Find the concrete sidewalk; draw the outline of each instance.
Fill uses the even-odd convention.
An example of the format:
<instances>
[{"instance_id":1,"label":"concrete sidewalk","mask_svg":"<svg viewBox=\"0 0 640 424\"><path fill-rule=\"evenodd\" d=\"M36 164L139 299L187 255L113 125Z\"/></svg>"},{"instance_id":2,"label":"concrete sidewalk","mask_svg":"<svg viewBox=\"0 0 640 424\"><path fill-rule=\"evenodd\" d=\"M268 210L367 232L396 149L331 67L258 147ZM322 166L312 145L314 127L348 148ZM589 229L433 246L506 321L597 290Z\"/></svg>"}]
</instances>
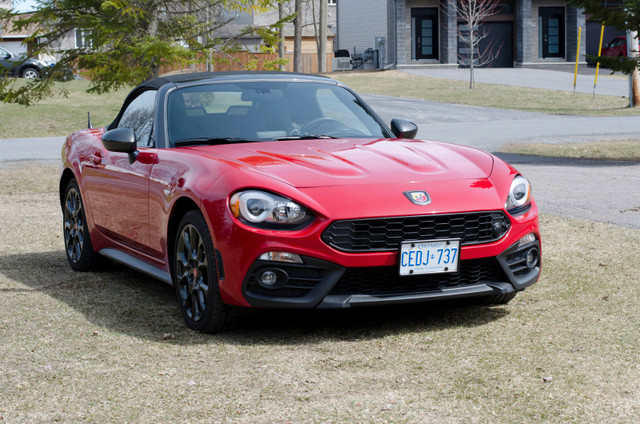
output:
<instances>
[{"instance_id":1,"label":"concrete sidewalk","mask_svg":"<svg viewBox=\"0 0 640 424\"><path fill-rule=\"evenodd\" d=\"M560 70L535 69L527 68L481 68L474 71L474 75L476 83L485 83L566 91L573 91L574 73ZM601 69L598 78L596 90L596 95L606 95L628 97L629 93L629 79L625 76L616 74L612 76L608 69ZM449 69L424 69L402 69L403 72L423 76L469 82L470 70L465 68ZM577 77L576 92L592 94L593 90L595 75L589 75L580 72Z\"/></svg>"}]
</instances>

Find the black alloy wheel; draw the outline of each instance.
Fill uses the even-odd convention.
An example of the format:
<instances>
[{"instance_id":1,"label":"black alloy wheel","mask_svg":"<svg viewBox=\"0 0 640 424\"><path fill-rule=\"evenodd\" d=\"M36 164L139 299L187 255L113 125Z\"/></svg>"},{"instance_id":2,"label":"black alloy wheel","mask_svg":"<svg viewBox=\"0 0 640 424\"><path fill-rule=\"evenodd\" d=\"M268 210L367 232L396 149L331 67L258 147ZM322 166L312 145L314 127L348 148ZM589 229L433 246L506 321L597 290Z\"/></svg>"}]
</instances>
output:
<instances>
[{"instance_id":1,"label":"black alloy wheel","mask_svg":"<svg viewBox=\"0 0 640 424\"><path fill-rule=\"evenodd\" d=\"M71 268L78 271L89 271L94 265L98 256L93 249L87 225L83 202L76 180L72 179L68 184L65 191L63 210L63 231L66 254Z\"/></svg>"},{"instance_id":2,"label":"black alloy wheel","mask_svg":"<svg viewBox=\"0 0 640 424\"><path fill-rule=\"evenodd\" d=\"M230 319L230 308L222 302L219 290L217 271L214 255L214 249L206 222L200 212L195 210L187 213L180 222L175 239L175 245L173 257L173 276L180 310L187 325L193 330L211 333L227 329Z\"/></svg>"}]
</instances>

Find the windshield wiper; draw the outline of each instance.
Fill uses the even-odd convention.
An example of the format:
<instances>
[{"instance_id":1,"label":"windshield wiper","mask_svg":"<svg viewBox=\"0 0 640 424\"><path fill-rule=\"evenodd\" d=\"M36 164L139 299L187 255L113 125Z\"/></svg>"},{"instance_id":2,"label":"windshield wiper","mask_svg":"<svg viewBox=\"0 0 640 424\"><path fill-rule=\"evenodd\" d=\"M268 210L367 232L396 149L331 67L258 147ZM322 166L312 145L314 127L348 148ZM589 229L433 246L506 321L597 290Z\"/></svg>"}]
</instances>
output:
<instances>
[{"instance_id":1,"label":"windshield wiper","mask_svg":"<svg viewBox=\"0 0 640 424\"><path fill-rule=\"evenodd\" d=\"M226 144L255 142L259 140L246 139L242 138L230 137L204 138L193 138L180 140L175 143L176 147L180 146L199 145Z\"/></svg>"},{"instance_id":2,"label":"windshield wiper","mask_svg":"<svg viewBox=\"0 0 640 424\"><path fill-rule=\"evenodd\" d=\"M278 141L295 140L299 140L322 139L337 139L341 137L339 137L328 135L323 134L320 134L316 135L293 135L274 138L273 140Z\"/></svg>"}]
</instances>

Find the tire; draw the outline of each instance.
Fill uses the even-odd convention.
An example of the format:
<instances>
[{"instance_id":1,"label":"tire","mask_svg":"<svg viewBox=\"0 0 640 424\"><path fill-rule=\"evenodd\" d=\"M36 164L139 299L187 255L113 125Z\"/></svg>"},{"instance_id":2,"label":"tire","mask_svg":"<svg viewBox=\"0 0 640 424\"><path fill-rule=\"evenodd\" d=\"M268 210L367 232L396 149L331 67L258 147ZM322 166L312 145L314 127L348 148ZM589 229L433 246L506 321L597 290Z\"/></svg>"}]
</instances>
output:
<instances>
[{"instance_id":1,"label":"tire","mask_svg":"<svg viewBox=\"0 0 640 424\"><path fill-rule=\"evenodd\" d=\"M223 331L229 328L231 320L231 308L222 301L219 288L217 271L212 240L205 219L199 211L193 210L185 214L179 224L175 239L172 262L173 279L179 307L183 317L188 327L199 332L212 333Z\"/></svg>"},{"instance_id":2,"label":"tire","mask_svg":"<svg viewBox=\"0 0 640 424\"><path fill-rule=\"evenodd\" d=\"M517 292L512 292L512 293L492 295L482 298L482 303L488 305L503 305L508 303L516 297Z\"/></svg>"},{"instance_id":3,"label":"tire","mask_svg":"<svg viewBox=\"0 0 640 424\"><path fill-rule=\"evenodd\" d=\"M94 252L86 220L86 216L83 201L76 180L72 179L67 185L64 196L63 213L63 235L65 246L65 250L70 267L77 271L88 271L93 268L97 260L98 254Z\"/></svg>"},{"instance_id":4,"label":"tire","mask_svg":"<svg viewBox=\"0 0 640 424\"><path fill-rule=\"evenodd\" d=\"M31 79L36 79L40 78L40 72L35 68L31 67L27 67L22 70L20 75L22 78Z\"/></svg>"}]
</instances>

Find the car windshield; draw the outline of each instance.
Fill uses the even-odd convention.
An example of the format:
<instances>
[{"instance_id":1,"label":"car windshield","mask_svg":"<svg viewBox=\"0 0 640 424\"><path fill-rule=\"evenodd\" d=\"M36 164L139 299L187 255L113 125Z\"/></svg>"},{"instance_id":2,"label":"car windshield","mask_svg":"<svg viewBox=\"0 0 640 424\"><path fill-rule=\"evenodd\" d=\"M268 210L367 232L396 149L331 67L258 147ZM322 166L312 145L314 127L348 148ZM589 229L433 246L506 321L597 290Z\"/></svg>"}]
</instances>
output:
<instances>
[{"instance_id":1,"label":"car windshield","mask_svg":"<svg viewBox=\"0 0 640 424\"><path fill-rule=\"evenodd\" d=\"M323 138L382 138L389 137L385 128L367 110L358 98L345 88L331 84L306 82L261 82L217 83L202 84L176 89L168 96L167 123L170 142L174 146L198 144L221 144L245 142Z\"/></svg>"}]
</instances>

